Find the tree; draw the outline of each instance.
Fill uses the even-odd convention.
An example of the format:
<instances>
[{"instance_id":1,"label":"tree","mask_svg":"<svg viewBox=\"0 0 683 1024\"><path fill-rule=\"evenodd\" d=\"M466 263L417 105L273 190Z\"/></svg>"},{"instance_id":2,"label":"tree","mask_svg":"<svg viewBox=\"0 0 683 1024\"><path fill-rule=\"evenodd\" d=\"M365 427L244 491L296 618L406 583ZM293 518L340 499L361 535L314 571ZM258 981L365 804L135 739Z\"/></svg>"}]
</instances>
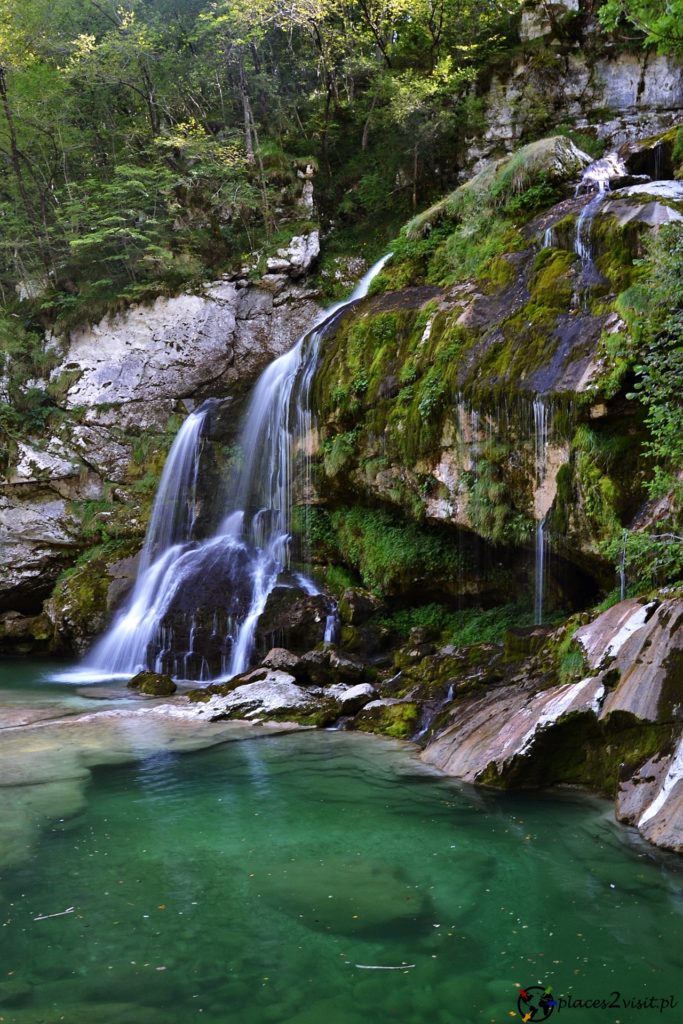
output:
<instances>
[{"instance_id":1,"label":"tree","mask_svg":"<svg viewBox=\"0 0 683 1024\"><path fill-rule=\"evenodd\" d=\"M667 0L666 4L658 0L608 0L597 14L602 24L608 30L624 32L629 26L642 34L644 45L655 45L663 53L681 54L683 50L683 0Z\"/></svg>"}]
</instances>

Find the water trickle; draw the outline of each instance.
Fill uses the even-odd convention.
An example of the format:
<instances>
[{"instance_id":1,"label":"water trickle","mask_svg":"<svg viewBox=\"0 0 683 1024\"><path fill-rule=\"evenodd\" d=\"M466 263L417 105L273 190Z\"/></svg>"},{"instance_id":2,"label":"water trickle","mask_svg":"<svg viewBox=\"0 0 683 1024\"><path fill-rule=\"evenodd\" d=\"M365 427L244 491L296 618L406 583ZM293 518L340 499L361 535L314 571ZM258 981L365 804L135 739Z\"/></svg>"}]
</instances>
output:
<instances>
[{"instance_id":1,"label":"water trickle","mask_svg":"<svg viewBox=\"0 0 683 1024\"><path fill-rule=\"evenodd\" d=\"M549 430L549 421L548 408L545 401L538 395L533 402L534 433L535 449L535 471L537 488L541 488L545 480L547 469L547 454ZM535 535L534 609L534 623L540 625L543 620L547 539L546 532L546 515L538 517Z\"/></svg>"},{"instance_id":2,"label":"water trickle","mask_svg":"<svg viewBox=\"0 0 683 1024\"><path fill-rule=\"evenodd\" d=\"M625 529L623 534L622 547L619 566L620 594L620 600L624 602L626 595L626 588L627 584L626 575L626 553L628 533Z\"/></svg>"},{"instance_id":3,"label":"water trickle","mask_svg":"<svg viewBox=\"0 0 683 1024\"><path fill-rule=\"evenodd\" d=\"M192 601L211 581L228 595L224 632L216 656L219 677L229 678L244 671L250 663L258 621L282 570L288 567L294 460L301 460L304 493L310 492L313 421L310 392L324 329L343 308L367 294L370 283L388 261L388 254L365 275L348 300L331 306L289 352L272 362L256 383L239 438L244 460L232 483L230 506L213 535L201 541L194 536L201 446L211 402L186 418L171 448L156 497L133 593L112 626L86 659L84 676L127 676L145 668L177 673L180 663L184 677L206 681L213 676L205 656L194 649L199 626ZM165 620L172 612L186 633L184 652L176 649L179 640ZM216 611L211 609L206 627L216 638L220 632ZM329 614L324 639L332 639L336 628L336 615ZM321 593L309 580L305 592Z\"/></svg>"}]
</instances>

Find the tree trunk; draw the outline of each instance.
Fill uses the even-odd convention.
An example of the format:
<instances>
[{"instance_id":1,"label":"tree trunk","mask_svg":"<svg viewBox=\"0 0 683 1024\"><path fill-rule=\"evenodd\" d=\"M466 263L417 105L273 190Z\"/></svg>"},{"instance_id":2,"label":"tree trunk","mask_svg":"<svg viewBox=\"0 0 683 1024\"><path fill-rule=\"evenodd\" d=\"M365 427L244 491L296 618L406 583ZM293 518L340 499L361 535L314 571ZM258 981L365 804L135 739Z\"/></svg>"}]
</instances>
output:
<instances>
[{"instance_id":1,"label":"tree trunk","mask_svg":"<svg viewBox=\"0 0 683 1024\"><path fill-rule=\"evenodd\" d=\"M0 102L7 124L10 147L10 161L19 194L28 222L32 226L34 235L45 269L48 273L52 268L44 243L44 238L39 226L39 220L35 212L26 187L21 164L21 155L19 147L14 119L8 94L5 68L0 65Z\"/></svg>"},{"instance_id":2,"label":"tree trunk","mask_svg":"<svg viewBox=\"0 0 683 1024\"><path fill-rule=\"evenodd\" d=\"M249 163L255 163L253 132L253 121L250 102L247 88L244 67L243 57L240 55L238 67L239 77L239 87L243 110L243 126L246 157Z\"/></svg>"}]
</instances>

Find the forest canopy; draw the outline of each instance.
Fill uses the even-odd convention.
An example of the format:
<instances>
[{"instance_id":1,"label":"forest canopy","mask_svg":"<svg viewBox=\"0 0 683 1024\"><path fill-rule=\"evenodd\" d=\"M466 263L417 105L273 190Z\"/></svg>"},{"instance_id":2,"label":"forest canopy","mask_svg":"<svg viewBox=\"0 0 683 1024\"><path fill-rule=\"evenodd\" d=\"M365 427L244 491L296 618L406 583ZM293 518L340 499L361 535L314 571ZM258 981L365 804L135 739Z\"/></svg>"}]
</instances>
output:
<instances>
[{"instance_id":1,"label":"forest canopy","mask_svg":"<svg viewBox=\"0 0 683 1024\"><path fill-rule=\"evenodd\" d=\"M113 302L138 299L192 285L272 241L285 224L296 227L307 212L296 205L302 168L317 167L317 200L326 219L351 228L369 218L396 225L414 209L451 185L464 139L477 127L478 107L471 86L483 68L511 42L520 0L253 0L248 4L221 0L0 0L0 159L4 169L0 189L0 300L7 306L28 297L34 315L66 325L97 314Z\"/></svg>"}]
</instances>

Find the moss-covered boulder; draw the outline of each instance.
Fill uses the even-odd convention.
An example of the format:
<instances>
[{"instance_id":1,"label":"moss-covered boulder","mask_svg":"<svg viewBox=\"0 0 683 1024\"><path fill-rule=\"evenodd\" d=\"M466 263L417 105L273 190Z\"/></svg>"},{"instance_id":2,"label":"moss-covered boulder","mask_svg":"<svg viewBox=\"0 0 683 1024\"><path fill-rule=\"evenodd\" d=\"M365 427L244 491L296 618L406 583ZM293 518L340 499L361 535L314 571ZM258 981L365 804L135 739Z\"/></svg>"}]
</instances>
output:
<instances>
[{"instance_id":1,"label":"moss-covered boulder","mask_svg":"<svg viewBox=\"0 0 683 1024\"><path fill-rule=\"evenodd\" d=\"M149 696L168 696L174 694L177 690L177 686L170 676L164 674L147 671L143 671L134 676L127 684L128 688L135 690L141 694Z\"/></svg>"},{"instance_id":2,"label":"moss-covered boulder","mask_svg":"<svg viewBox=\"0 0 683 1024\"><path fill-rule=\"evenodd\" d=\"M471 198L481 198L502 193L521 194L535 185L546 182L558 186L574 181L579 177L582 170L591 163L592 158L577 148L571 140L564 136L554 136L535 141L519 149L513 154L491 162L472 178L444 199L410 221L406 229L408 237L414 240L429 233L445 217L456 218L461 205Z\"/></svg>"},{"instance_id":3,"label":"moss-covered boulder","mask_svg":"<svg viewBox=\"0 0 683 1024\"><path fill-rule=\"evenodd\" d=\"M134 558L139 546L137 540L126 541L112 541L88 550L79 559L75 566L63 573L45 607L45 611L53 626L56 638L66 647L83 654L95 636L106 628L117 605L133 584L137 567Z\"/></svg>"},{"instance_id":4,"label":"moss-covered boulder","mask_svg":"<svg viewBox=\"0 0 683 1024\"><path fill-rule=\"evenodd\" d=\"M358 731L384 734L399 739L410 739L418 729L419 721L419 706L414 702L392 699L370 701L356 717L353 722L353 728Z\"/></svg>"}]
</instances>

